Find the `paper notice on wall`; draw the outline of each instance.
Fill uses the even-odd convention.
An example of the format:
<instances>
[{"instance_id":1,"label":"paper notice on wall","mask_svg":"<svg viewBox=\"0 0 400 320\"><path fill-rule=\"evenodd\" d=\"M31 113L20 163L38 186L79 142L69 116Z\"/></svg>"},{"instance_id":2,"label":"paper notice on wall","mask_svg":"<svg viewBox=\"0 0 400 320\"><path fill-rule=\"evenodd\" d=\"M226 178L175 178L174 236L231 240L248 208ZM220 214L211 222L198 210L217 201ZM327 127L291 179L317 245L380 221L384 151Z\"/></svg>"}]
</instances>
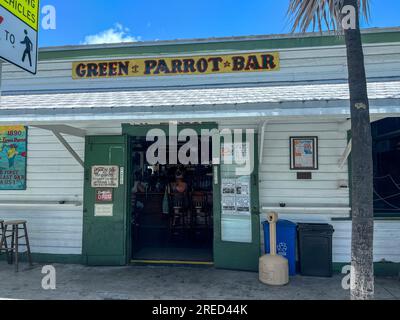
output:
<instances>
[{"instance_id":1,"label":"paper notice on wall","mask_svg":"<svg viewBox=\"0 0 400 320\"><path fill-rule=\"evenodd\" d=\"M295 162L298 168L312 168L314 165L314 159L313 140L300 139L296 139L294 143L295 157Z\"/></svg>"},{"instance_id":2,"label":"paper notice on wall","mask_svg":"<svg viewBox=\"0 0 400 320\"><path fill-rule=\"evenodd\" d=\"M248 176L243 176L236 179L236 210L238 214L250 214L251 210L251 205L250 184L250 177Z\"/></svg>"},{"instance_id":3,"label":"paper notice on wall","mask_svg":"<svg viewBox=\"0 0 400 320\"><path fill-rule=\"evenodd\" d=\"M235 196L236 190L236 180L234 179L230 179L224 178L226 179L222 179L221 185L222 201L222 210L223 214L234 214L236 210Z\"/></svg>"},{"instance_id":4,"label":"paper notice on wall","mask_svg":"<svg viewBox=\"0 0 400 320\"><path fill-rule=\"evenodd\" d=\"M222 179L222 194L225 195L235 195L236 191L235 192L236 184L236 180L234 179Z\"/></svg>"},{"instance_id":5,"label":"paper notice on wall","mask_svg":"<svg viewBox=\"0 0 400 320\"><path fill-rule=\"evenodd\" d=\"M227 165L231 164L242 165L249 162L250 158L249 159L250 151L250 144L247 142L236 142L234 143L226 143L222 144L221 149L221 157L222 163Z\"/></svg>"},{"instance_id":6,"label":"paper notice on wall","mask_svg":"<svg viewBox=\"0 0 400 320\"><path fill-rule=\"evenodd\" d=\"M227 164L231 164L233 163L233 159L234 151L233 152L234 147L232 143L223 143L221 147L221 152L220 156L222 160L222 163Z\"/></svg>"},{"instance_id":7,"label":"paper notice on wall","mask_svg":"<svg viewBox=\"0 0 400 320\"><path fill-rule=\"evenodd\" d=\"M246 181L244 181L238 180L236 184L236 194L238 195L245 196L249 196L250 194L250 182Z\"/></svg>"},{"instance_id":8,"label":"paper notice on wall","mask_svg":"<svg viewBox=\"0 0 400 320\"><path fill-rule=\"evenodd\" d=\"M97 165L92 167L91 182L91 186L94 188L118 188L119 186L119 167L117 166L105 166Z\"/></svg>"},{"instance_id":9,"label":"paper notice on wall","mask_svg":"<svg viewBox=\"0 0 400 320\"><path fill-rule=\"evenodd\" d=\"M238 165L247 163L249 160L250 151L249 153L250 146L251 145L247 142L243 143L235 143L234 148L234 159L236 163Z\"/></svg>"},{"instance_id":10,"label":"paper notice on wall","mask_svg":"<svg viewBox=\"0 0 400 320\"><path fill-rule=\"evenodd\" d=\"M246 176L243 176L238 178L228 178L222 179L221 185L222 203L222 214L228 215L237 214L250 214L251 210L250 209L251 204L250 191L250 177Z\"/></svg>"},{"instance_id":11,"label":"paper notice on wall","mask_svg":"<svg viewBox=\"0 0 400 320\"><path fill-rule=\"evenodd\" d=\"M234 214L236 211L236 199L234 195L233 196L223 195L222 198L222 208L223 214Z\"/></svg>"},{"instance_id":12,"label":"paper notice on wall","mask_svg":"<svg viewBox=\"0 0 400 320\"><path fill-rule=\"evenodd\" d=\"M250 214L250 200L249 196L246 195L244 196L237 195L236 198L236 209L237 213L244 214Z\"/></svg>"},{"instance_id":13,"label":"paper notice on wall","mask_svg":"<svg viewBox=\"0 0 400 320\"><path fill-rule=\"evenodd\" d=\"M113 204L95 204L95 216L98 217L112 217L113 215Z\"/></svg>"}]
</instances>

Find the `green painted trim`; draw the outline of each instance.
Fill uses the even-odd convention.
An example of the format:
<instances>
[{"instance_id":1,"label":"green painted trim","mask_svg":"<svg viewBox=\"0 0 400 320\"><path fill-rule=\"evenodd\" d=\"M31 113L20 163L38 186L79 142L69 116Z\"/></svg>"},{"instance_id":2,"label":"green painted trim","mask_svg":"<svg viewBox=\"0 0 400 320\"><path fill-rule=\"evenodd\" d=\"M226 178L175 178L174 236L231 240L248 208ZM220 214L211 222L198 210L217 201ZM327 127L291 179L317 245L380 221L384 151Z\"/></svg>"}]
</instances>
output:
<instances>
[{"instance_id":1,"label":"green painted trim","mask_svg":"<svg viewBox=\"0 0 400 320\"><path fill-rule=\"evenodd\" d=\"M145 45L137 44L130 46L107 48L95 48L69 49L54 51L39 51L39 61L51 60L70 59L99 58L103 57L105 58L116 57L164 55L211 52L257 50L285 49L292 48L331 46L344 45L344 37L335 35L311 36L304 37L300 34L297 38L293 37L264 39L230 40L223 40L216 42L177 44ZM387 31L385 32L373 32L362 34L363 44L400 42L400 31Z\"/></svg>"},{"instance_id":2,"label":"green painted trim","mask_svg":"<svg viewBox=\"0 0 400 320\"><path fill-rule=\"evenodd\" d=\"M32 253L32 259L34 263L49 263L72 264L83 264L83 256L78 254L56 254L36 253ZM22 253L18 255L21 262L27 262L27 257L25 253ZM6 259L6 255L1 253L0 257L0 261L5 261Z\"/></svg>"},{"instance_id":3,"label":"green painted trim","mask_svg":"<svg viewBox=\"0 0 400 320\"><path fill-rule=\"evenodd\" d=\"M122 124L122 131L123 135L127 135L135 137L136 136L140 136L145 137L151 129L159 129L164 131L166 136L170 135L169 134L169 124L149 125L140 125ZM218 124L210 122L204 122L206 123L192 124L178 124L178 131L185 129L191 129L195 130L197 134L201 135L201 130L207 130L218 129Z\"/></svg>"},{"instance_id":4,"label":"green painted trim","mask_svg":"<svg viewBox=\"0 0 400 320\"><path fill-rule=\"evenodd\" d=\"M147 125L133 125L125 123L126 124L122 124L122 134L126 136L126 140L128 144L128 151L131 145L131 139L134 137L146 137L147 133L152 129L159 129L163 130L167 138L169 135L169 124ZM133 259L132 252L132 239L131 222L132 216L130 207L131 199L131 194L127 191L125 198L127 219L128 219L126 236L127 246L127 258L133 263L137 264L144 263ZM197 134L201 134L201 130L205 129L209 130L218 129L218 124L213 122L203 122L205 123L191 124L178 124L178 132L183 129L191 129L195 130ZM126 164L125 165L125 179L127 188L126 190L131 190L131 181L132 171L133 169L128 155L125 160ZM130 156L130 151L126 153Z\"/></svg>"},{"instance_id":5,"label":"green painted trim","mask_svg":"<svg viewBox=\"0 0 400 320\"><path fill-rule=\"evenodd\" d=\"M400 220L400 216L399 214L387 213L375 213L374 221L375 220L392 220L397 221L395 220Z\"/></svg>"},{"instance_id":6,"label":"green painted trim","mask_svg":"<svg viewBox=\"0 0 400 320\"><path fill-rule=\"evenodd\" d=\"M258 272L259 262L259 258L261 254L260 216L259 193L259 163L258 158L259 154L258 145L258 132L254 136L254 166L250 181L251 185L250 191L251 195L251 213L252 235L252 243L232 242L222 240L222 221L221 198L221 192L222 170L225 169L230 170L235 168L235 164L225 165L230 167L224 168L222 164L219 166L218 181L218 185L214 185L214 203L218 201L214 208L214 262L216 268L225 269L251 271ZM244 133L243 135L244 141L246 140Z\"/></svg>"},{"instance_id":7,"label":"green painted trim","mask_svg":"<svg viewBox=\"0 0 400 320\"><path fill-rule=\"evenodd\" d=\"M400 216L395 216L388 214L390 215L385 216L381 216L379 215L374 217L374 221L400 221ZM353 219L350 217L347 217L343 218L331 218L331 221L350 221Z\"/></svg>"},{"instance_id":8,"label":"green painted trim","mask_svg":"<svg viewBox=\"0 0 400 320\"><path fill-rule=\"evenodd\" d=\"M375 276L388 276L395 277L400 275L400 263L384 262L375 262L374 265L374 272ZM341 273L342 268L347 265L350 265L350 263L333 263L333 269L334 273Z\"/></svg>"},{"instance_id":9,"label":"green painted trim","mask_svg":"<svg viewBox=\"0 0 400 320\"><path fill-rule=\"evenodd\" d=\"M132 235L132 215L131 196L131 192L128 191L133 189L131 176L132 174L132 162L130 158L131 152L132 152L131 147L131 136L123 133L124 138L125 136L126 145L125 170L124 174L125 188L125 208L126 230L125 234L126 250L126 258L128 265L132 257L133 246Z\"/></svg>"}]
</instances>

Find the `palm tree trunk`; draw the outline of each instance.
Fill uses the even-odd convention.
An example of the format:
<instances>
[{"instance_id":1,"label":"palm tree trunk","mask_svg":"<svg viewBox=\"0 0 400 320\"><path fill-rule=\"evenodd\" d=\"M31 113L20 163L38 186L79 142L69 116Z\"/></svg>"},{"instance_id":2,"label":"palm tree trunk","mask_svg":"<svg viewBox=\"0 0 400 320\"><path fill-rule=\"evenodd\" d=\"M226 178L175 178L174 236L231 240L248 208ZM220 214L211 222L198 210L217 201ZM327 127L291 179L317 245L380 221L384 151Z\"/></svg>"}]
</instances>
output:
<instances>
[{"instance_id":1,"label":"palm tree trunk","mask_svg":"<svg viewBox=\"0 0 400 320\"><path fill-rule=\"evenodd\" d=\"M351 29L345 30L345 38L347 50L348 69L351 109L352 141L352 153L351 157L352 177L352 199L351 203L352 211L352 238L351 247L352 269L352 278L351 299L356 300L362 300L373 299L374 291L373 248L374 217L373 214L373 175L372 142L367 86L361 35L359 25L359 10L356 9L357 15L356 29ZM343 5L350 5L358 9L358 0L345 0Z\"/></svg>"}]
</instances>

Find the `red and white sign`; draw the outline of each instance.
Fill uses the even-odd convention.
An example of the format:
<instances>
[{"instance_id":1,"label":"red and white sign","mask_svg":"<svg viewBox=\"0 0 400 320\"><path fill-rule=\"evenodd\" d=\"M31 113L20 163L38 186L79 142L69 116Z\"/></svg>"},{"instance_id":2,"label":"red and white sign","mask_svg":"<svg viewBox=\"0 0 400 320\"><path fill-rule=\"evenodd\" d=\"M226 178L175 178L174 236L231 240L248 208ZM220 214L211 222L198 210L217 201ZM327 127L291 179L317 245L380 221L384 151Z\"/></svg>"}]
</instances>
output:
<instances>
[{"instance_id":1,"label":"red and white sign","mask_svg":"<svg viewBox=\"0 0 400 320\"><path fill-rule=\"evenodd\" d=\"M113 198L113 193L112 189L97 189L96 192L96 202L112 202Z\"/></svg>"}]
</instances>

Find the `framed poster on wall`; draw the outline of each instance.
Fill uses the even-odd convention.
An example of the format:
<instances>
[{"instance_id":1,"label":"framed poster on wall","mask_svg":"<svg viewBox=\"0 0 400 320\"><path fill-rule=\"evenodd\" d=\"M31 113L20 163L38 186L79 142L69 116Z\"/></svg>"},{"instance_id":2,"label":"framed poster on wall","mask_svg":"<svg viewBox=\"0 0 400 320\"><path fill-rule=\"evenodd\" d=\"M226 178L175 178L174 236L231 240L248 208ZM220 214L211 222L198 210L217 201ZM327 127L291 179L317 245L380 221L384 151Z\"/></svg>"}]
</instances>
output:
<instances>
[{"instance_id":1,"label":"framed poster on wall","mask_svg":"<svg viewBox=\"0 0 400 320\"><path fill-rule=\"evenodd\" d=\"M318 137L290 137L290 154L291 170L318 170Z\"/></svg>"},{"instance_id":2,"label":"framed poster on wall","mask_svg":"<svg viewBox=\"0 0 400 320\"><path fill-rule=\"evenodd\" d=\"M26 190L26 178L27 156L27 127L23 126L0 126L0 190Z\"/></svg>"}]
</instances>

